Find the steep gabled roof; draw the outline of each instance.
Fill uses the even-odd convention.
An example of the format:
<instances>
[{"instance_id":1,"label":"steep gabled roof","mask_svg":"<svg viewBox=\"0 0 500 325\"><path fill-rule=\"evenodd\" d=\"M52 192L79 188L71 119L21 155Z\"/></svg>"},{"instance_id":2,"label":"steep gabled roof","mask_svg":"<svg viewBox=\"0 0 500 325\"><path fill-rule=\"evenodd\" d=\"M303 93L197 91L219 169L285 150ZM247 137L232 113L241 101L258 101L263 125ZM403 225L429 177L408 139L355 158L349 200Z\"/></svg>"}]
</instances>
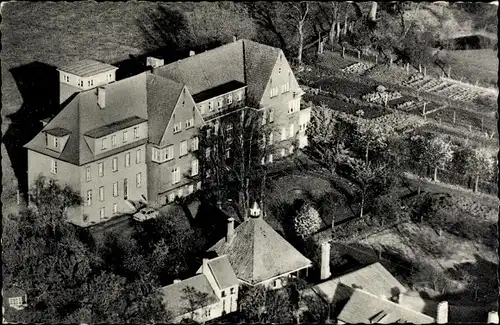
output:
<instances>
[{"instance_id":1,"label":"steep gabled roof","mask_svg":"<svg viewBox=\"0 0 500 325\"><path fill-rule=\"evenodd\" d=\"M188 287L193 287L198 292L206 294L206 298L203 302L203 306L197 306L197 308L205 307L214 304L220 300L215 293L205 274L200 274L184 280L183 281L166 286L159 289L162 295L167 310L171 312L173 317L179 316L193 311L188 297L185 291Z\"/></svg>"},{"instance_id":2,"label":"steep gabled roof","mask_svg":"<svg viewBox=\"0 0 500 325\"><path fill-rule=\"evenodd\" d=\"M147 107L149 120L148 123L149 141L152 143L158 144L161 140L170 119L173 113L182 91L184 89L184 85L160 76L152 74L147 74Z\"/></svg>"},{"instance_id":3,"label":"steep gabled roof","mask_svg":"<svg viewBox=\"0 0 500 325\"><path fill-rule=\"evenodd\" d=\"M225 238L218 241L209 251L214 251L220 256L227 255L233 269L236 275L239 279L254 285L269 279L307 267L312 265L311 261L305 257L273 229L260 217L258 218L249 218L241 224L235 229L235 236L228 244Z\"/></svg>"},{"instance_id":4,"label":"steep gabled roof","mask_svg":"<svg viewBox=\"0 0 500 325\"><path fill-rule=\"evenodd\" d=\"M337 301L349 298L356 288L361 289L375 295L389 298L397 294L406 292L407 290L397 279L378 262L372 264L319 284L312 288L316 293L329 302Z\"/></svg>"},{"instance_id":5,"label":"steep gabled roof","mask_svg":"<svg viewBox=\"0 0 500 325\"><path fill-rule=\"evenodd\" d=\"M87 144L83 135L93 130L113 124L132 117L137 117L147 121L146 82L146 74L142 73L104 86L106 94L106 105L102 110L97 104L97 90L93 89L76 94L67 104L56 117L55 117L24 147L76 165L83 165L96 159ZM62 128L70 131L68 140L62 152L60 153L47 149L43 133L48 130ZM122 146L119 150L126 150Z\"/></svg>"},{"instance_id":6,"label":"steep gabled roof","mask_svg":"<svg viewBox=\"0 0 500 325\"><path fill-rule=\"evenodd\" d=\"M244 40L245 70L246 74L247 94L250 105L256 106L261 100L268 82L271 76L272 71L276 63L281 50L280 49L248 40Z\"/></svg>"},{"instance_id":7,"label":"steep gabled roof","mask_svg":"<svg viewBox=\"0 0 500 325\"><path fill-rule=\"evenodd\" d=\"M230 43L213 49L154 69L154 73L173 80L177 82L185 84L193 95L229 82L233 80L244 82L243 43L241 40L236 42Z\"/></svg>"},{"instance_id":8,"label":"steep gabled roof","mask_svg":"<svg viewBox=\"0 0 500 325\"><path fill-rule=\"evenodd\" d=\"M344 307L337 318L341 321L352 324L359 323L379 323L384 324L408 322L408 323L421 324L433 323L435 322L434 318L415 311L411 310L391 301L384 299L378 297L360 289L356 289L349 300Z\"/></svg>"},{"instance_id":9,"label":"steep gabled roof","mask_svg":"<svg viewBox=\"0 0 500 325\"><path fill-rule=\"evenodd\" d=\"M269 46L248 40L239 40L199 54L154 69L154 73L186 85L195 99L201 93L233 81L236 81L248 85L247 95L249 102L253 105L257 105L262 98L263 94L281 50L277 48Z\"/></svg>"},{"instance_id":10,"label":"steep gabled roof","mask_svg":"<svg viewBox=\"0 0 500 325\"><path fill-rule=\"evenodd\" d=\"M221 256L216 258L209 260L208 262L208 266L214 277L220 289L222 290L239 284L237 277L231 265L227 256Z\"/></svg>"}]
</instances>

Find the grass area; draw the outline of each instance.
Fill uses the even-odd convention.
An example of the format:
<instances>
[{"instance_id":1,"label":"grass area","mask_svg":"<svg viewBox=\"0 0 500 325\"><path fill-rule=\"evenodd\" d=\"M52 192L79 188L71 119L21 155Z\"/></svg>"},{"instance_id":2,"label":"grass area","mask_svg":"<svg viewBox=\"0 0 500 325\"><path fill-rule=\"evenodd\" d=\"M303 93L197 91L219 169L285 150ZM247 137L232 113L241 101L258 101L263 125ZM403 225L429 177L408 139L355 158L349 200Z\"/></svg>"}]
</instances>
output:
<instances>
[{"instance_id":1,"label":"grass area","mask_svg":"<svg viewBox=\"0 0 500 325\"><path fill-rule=\"evenodd\" d=\"M311 86L322 89L330 92L334 92L342 94L346 96L351 96L355 98L360 99L364 95L375 90L372 86L362 83L352 81L347 79L339 78L326 78L316 82Z\"/></svg>"},{"instance_id":2,"label":"grass area","mask_svg":"<svg viewBox=\"0 0 500 325\"><path fill-rule=\"evenodd\" d=\"M331 182L320 177L306 174L292 174L272 180L270 190L267 192L265 202L268 207L270 212L266 217L266 221L275 229L284 232L283 226L286 222L288 218L293 217L293 211L289 211L296 199L302 199L312 202L323 220L323 228L331 226L332 218L337 222L356 216L357 205L350 206L344 202L344 195L332 186Z\"/></svg>"}]
</instances>

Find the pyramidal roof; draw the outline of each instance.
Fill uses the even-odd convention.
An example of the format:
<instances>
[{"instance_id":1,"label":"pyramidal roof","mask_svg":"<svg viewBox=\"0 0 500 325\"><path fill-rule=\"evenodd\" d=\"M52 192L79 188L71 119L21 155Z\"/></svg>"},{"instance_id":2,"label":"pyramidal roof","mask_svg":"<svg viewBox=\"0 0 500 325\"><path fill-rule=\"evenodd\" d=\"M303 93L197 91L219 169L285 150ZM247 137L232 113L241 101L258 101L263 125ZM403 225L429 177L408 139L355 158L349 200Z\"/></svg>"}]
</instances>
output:
<instances>
[{"instance_id":1,"label":"pyramidal roof","mask_svg":"<svg viewBox=\"0 0 500 325\"><path fill-rule=\"evenodd\" d=\"M237 277L241 280L254 285L272 278L308 267L312 265L311 261L304 256L282 237L260 217L254 217L246 220L235 229L235 237L228 243L225 238L218 241L210 250L216 252L219 256L223 255L227 255Z\"/></svg>"}]
</instances>

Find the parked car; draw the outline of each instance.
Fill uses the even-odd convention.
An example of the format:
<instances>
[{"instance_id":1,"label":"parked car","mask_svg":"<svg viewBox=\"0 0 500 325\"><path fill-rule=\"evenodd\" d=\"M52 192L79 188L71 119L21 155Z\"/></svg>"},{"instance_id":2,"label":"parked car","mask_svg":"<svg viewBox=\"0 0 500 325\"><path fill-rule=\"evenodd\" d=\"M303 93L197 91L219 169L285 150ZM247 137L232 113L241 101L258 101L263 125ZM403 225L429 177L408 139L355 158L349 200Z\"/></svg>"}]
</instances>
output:
<instances>
[{"instance_id":1,"label":"parked car","mask_svg":"<svg viewBox=\"0 0 500 325\"><path fill-rule=\"evenodd\" d=\"M141 210L133 215L133 219L137 221L142 222L147 220L152 219L159 217L160 213L160 212L151 208L142 208Z\"/></svg>"}]
</instances>

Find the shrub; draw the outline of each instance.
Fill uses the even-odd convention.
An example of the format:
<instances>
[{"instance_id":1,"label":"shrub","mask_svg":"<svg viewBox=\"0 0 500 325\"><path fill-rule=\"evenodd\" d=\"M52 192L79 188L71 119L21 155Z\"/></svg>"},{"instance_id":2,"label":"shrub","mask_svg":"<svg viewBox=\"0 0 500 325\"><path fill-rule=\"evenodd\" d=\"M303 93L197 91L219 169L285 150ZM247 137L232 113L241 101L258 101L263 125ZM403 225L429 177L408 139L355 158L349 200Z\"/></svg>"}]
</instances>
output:
<instances>
[{"instance_id":1,"label":"shrub","mask_svg":"<svg viewBox=\"0 0 500 325\"><path fill-rule=\"evenodd\" d=\"M371 214L373 219L377 220L380 225L383 226L390 223L395 222L398 218L401 211L401 202L396 197L389 195L385 195L376 198L372 207Z\"/></svg>"},{"instance_id":2,"label":"shrub","mask_svg":"<svg viewBox=\"0 0 500 325\"><path fill-rule=\"evenodd\" d=\"M297 212L297 214L293 221L293 228L297 236L303 239L308 237L316 233L321 229L322 225L322 220L319 215L318 211L309 203L304 203Z\"/></svg>"}]
</instances>

